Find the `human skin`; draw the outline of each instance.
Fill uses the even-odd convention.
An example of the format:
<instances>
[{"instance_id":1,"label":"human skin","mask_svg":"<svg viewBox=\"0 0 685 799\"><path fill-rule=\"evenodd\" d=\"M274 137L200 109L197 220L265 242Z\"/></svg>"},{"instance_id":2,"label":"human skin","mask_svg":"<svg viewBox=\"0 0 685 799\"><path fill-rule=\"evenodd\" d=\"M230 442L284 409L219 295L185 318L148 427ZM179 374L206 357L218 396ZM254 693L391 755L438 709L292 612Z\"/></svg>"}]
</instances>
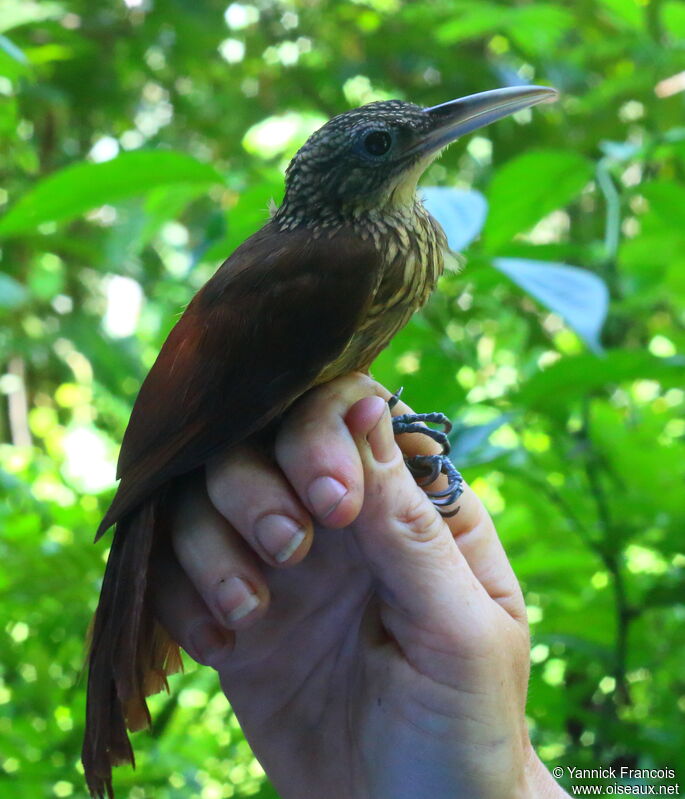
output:
<instances>
[{"instance_id":1,"label":"human skin","mask_svg":"<svg viewBox=\"0 0 685 799\"><path fill-rule=\"evenodd\" d=\"M273 460L255 448L239 447L207 465L206 480L193 483L177 498L173 527L173 555L158 560L153 580L157 613L171 634L198 662L214 667L247 738L282 799L366 799L566 797L531 747L524 715L529 671L529 635L523 596L488 513L467 486L455 516L443 520L407 471L391 428L387 391L368 377L352 374L309 392L291 410L279 428ZM436 451L436 445L423 436L402 436L402 447L408 454ZM400 402L395 413L411 411Z\"/></svg>"}]
</instances>

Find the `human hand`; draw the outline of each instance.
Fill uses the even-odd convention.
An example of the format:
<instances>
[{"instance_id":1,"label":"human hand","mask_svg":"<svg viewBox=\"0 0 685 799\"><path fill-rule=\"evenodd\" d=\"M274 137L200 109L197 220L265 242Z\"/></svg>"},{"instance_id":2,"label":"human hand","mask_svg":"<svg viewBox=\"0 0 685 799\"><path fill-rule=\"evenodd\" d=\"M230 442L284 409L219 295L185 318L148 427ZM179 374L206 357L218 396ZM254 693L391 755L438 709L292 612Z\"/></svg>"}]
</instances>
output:
<instances>
[{"instance_id":1,"label":"human hand","mask_svg":"<svg viewBox=\"0 0 685 799\"><path fill-rule=\"evenodd\" d=\"M457 516L443 520L408 473L392 432L384 388L358 374L312 390L293 407L278 432L274 462L248 446L234 449L207 467L207 483L190 486L178 500L172 544L178 561L169 560L155 581L157 611L168 630L196 660L218 669L224 690L255 753L283 799L321 798L348 799L565 796L535 755L529 741L524 715L529 665L529 639L523 597L487 512L467 486ZM402 436L408 453L434 451L432 442L416 436ZM395 412L410 411L400 403Z\"/></svg>"}]
</instances>

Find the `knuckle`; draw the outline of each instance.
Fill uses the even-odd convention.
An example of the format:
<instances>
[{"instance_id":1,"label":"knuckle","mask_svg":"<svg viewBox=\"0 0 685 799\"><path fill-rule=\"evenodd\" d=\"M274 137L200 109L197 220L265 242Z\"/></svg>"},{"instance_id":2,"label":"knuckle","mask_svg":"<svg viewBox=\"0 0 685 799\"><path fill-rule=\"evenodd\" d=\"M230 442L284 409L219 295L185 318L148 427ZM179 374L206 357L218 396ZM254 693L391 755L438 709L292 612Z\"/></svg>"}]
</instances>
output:
<instances>
[{"instance_id":1,"label":"knuckle","mask_svg":"<svg viewBox=\"0 0 685 799\"><path fill-rule=\"evenodd\" d=\"M335 397L345 400L349 399L352 395L363 393L370 390L373 391L377 384L370 376L361 372L351 372L335 379L326 384L321 387L322 392L326 392L329 397Z\"/></svg>"},{"instance_id":2,"label":"knuckle","mask_svg":"<svg viewBox=\"0 0 685 799\"><path fill-rule=\"evenodd\" d=\"M275 452L276 460L280 467L286 471L294 466L312 468L326 459L327 452L331 447L334 431L326 415L320 409L308 408L301 414L293 414L291 418L284 426L277 437L275 444Z\"/></svg>"},{"instance_id":3,"label":"knuckle","mask_svg":"<svg viewBox=\"0 0 685 799\"><path fill-rule=\"evenodd\" d=\"M256 451L248 447L236 447L218 462L207 468L205 481L207 493L212 504L225 518L243 523L247 519L252 519L263 505L262 497L267 497L271 500L280 495L280 484L272 466Z\"/></svg>"},{"instance_id":4,"label":"knuckle","mask_svg":"<svg viewBox=\"0 0 685 799\"><path fill-rule=\"evenodd\" d=\"M305 401L301 400L288 412L277 434L275 446L277 452L288 452L299 447L302 436L311 431L321 424L322 414L322 408L311 401Z\"/></svg>"},{"instance_id":5,"label":"knuckle","mask_svg":"<svg viewBox=\"0 0 685 799\"><path fill-rule=\"evenodd\" d=\"M197 554L198 532L196 528L192 527L184 527L176 529L172 542L173 550L181 570L190 577L192 582L197 582L193 580L193 576L197 571L204 576L206 573L197 562Z\"/></svg>"},{"instance_id":6,"label":"knuckle","mask_svg":"<svg viewBox=\"0 0 685 799\"><path fill-rule=\"evenodd\" d=\"M214 505L218 507L218 502L225 496L225 486L226 482L224 478L223 472L217 470L207 471L206 484L207 492L210 499Z\"/></svg>"},{"instance_id":7,"label":"knuckle","mask_svg":"<svg viewBox=\"0 0 685 799\"><path fill-rule=\"evenodd\" d=\"M337 415L341 417L352 403L364 396L380 394L383 390L381 386L368 375L356 372L342 376L331 381L315 387L303 395L295 404L286 419L285 427L292 427L300 432L304 429L320 427L322 417L330 415Z\"/></svg>"},{"instance_id":8,"label":"knuckle","mask_svg":"<svg viewBox=\"0 0 685 799\"><path fill-rule=\"evenodd\" d=\"M233 503L231 502L232 493L230 481L225 475L215 474L207 477L207 493L212 504L221 515L227 518L231 513Z\"/></svg>"},{"instance_id":9,"label":"knuckle","mask_svg":"<svg viewBox=\"0 0 685 799\"><path fill-rule=\"evenodd\" d=\"M426 542L433 540L439 537L443 531L444 523L435 508L421 491L417 489L415 492L411 492L411 496L407 496L396 514L397 521L405 528L408 535L417 541Z\"/></svg>"},{"instance_id":10,"label":"knuckle","mask_svg":"<svg viewBox=\"0 0 685 799\"><path fill-rule=\"evenodd\" d=\"M217 502L225 502L226 497L230 495L231 486L241 474L241 464L245 467L249 466L250 460L249 454L244 447L235 447L223 454L219 459L215 459L206 469L206 486L208 494L214 505L218 507Z\"/></svg>"},{"instance_id":11,"label":"knuckle","mask_svg":"<svg viewBox=\"0 0 685 799\"><path fill-rule=\"evenodd\" d=\"M199 529L185 530L173 543L175 553L181 568L188 576L195 587L207 602L216 595L222 584L234 574L240 565L227 540L223 546L214 542L207 548L207 542L202 540L203 531Z\"/></svg>"}]
</instances>

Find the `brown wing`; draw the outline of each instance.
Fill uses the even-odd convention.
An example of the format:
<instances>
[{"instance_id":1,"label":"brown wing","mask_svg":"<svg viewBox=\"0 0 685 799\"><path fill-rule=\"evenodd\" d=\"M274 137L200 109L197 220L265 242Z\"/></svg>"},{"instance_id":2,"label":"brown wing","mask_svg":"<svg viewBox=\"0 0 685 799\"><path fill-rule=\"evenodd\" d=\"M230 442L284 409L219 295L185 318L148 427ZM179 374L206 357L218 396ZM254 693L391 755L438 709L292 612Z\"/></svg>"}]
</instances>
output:
<instances>
[{"instance_id":1,"label":"brown wing","mask_svg":"<svg viewBox=\"0 0 685 799\"><path fill-rule=\"evenodd\" d=\"M323 367L340 355L370 303L380 268L380 257L373 246L346 232L314 238L303 230L276 234L269 224L235 251L193 300L165 342L139 393L124 438L118 466L119 490L98 531L98 535L140 503L165 482L202 464L213 454L261 429L310 386Z\"/></svg>"}]
</instances>

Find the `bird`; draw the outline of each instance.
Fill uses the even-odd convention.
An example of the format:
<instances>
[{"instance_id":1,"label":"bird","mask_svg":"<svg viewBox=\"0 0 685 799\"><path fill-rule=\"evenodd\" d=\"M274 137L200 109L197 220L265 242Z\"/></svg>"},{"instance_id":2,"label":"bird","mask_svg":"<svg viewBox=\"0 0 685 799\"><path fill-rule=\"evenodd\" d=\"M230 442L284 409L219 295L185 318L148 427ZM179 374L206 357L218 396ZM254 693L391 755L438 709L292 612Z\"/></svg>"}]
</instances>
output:
<instances>
[{"instance_id":1,"label":"bird","mask_svg":"<svg viewBox=\"0 0 685 799\"><path fill-rule=\"evenodd\" d=\"M376 101L333 117L310 136L286 168L284 199L261 229L241 244L194 296L165 341L137 396L121 447L117 469L118 489L97 531L96 542L111 526L115 528L90 637L85 728L82 759L88 789L95 799L113 798L112 767L135 760L128 734L152 723L145 697L168 686L166 677L181 667L180 650L155 617L149 594L151 560L170 535L166 509L178 483L199 471L211 456L272 430L287 409L309 389L354 371L368 372L375 357L429 297L450 255L444 231L423 205L417 191L418 180L435 158L457 138L532 105L556 99L556 90L541 86L514 86L482 92L429 107L398 100ZM447 476L448 488L428 495L445 514L461 494L461 477L448 458L447 419L438 413L394 417L394 433L423 431L443 444L443 453L407 461L418 482L427 485L441 473ZM421 422L437 422L444 430L429 429Z\"/></svg>"}]
</instances>

